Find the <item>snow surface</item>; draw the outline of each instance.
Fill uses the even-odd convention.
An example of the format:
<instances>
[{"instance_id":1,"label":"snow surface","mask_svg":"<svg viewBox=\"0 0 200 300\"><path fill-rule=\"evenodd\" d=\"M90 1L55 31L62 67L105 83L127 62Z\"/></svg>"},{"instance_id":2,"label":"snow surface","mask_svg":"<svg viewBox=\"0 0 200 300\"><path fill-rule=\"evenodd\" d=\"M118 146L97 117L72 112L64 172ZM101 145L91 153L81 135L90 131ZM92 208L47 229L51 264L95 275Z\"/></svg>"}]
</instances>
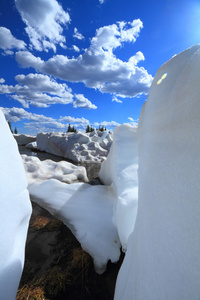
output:
<instances>
[{"instance_id":1,"label":"snow surface","mask_svg":"<svg viewBox=\"0 0 200 300\"><path fill-rule=\"evenodd\" d=\"M25 145L26 148L33 150L37 150L37 142L35 141L33 142L31 142Z\"/></svg>"},{"instance_id":2,"label":"snow surface","mask_svg":"<svg viewBox=\"0 0 200 300\"><path fill-rule=\"evenodd\" d=\"M85 250L93 257L96 270L100 274L105 271L108 260L115 262L119 259L121 243L125 251L128 237L133 229L137 210L137 165L136 142L136 128L128 125L122 125L115 129L114 134L114 140L109 154L107 159L102 165L100 175L106 186L92 186L88 184L81 183L68 185L57 180L45 180L36 164L36 160L31 157L31 162L30 171L34 172L36 167L36 175L31 176L31 182L28 188L33 200L63 221L72 231L81 244L83 249ZM40 178L44 182L35 182ZM44 167L41 162L41 170ZM52 174L56 171L52 168ZM54 178L56 178L57 174L53 174ZM51 166L49 160L47 165ZM25 159L30 159L26 156ZM27 165L26 169L30 167Z\"/></svg>"},{"instance_id":3,"label":"snow surface","mask_svg":"<svg viewBox=\"0 0 200 300\"><path fill-rule=\"evenodd\" d=\"M90 254L93 258L96 272L100 274L105 271L108 260L112 262L118 261L120 254L120 244L116 227L112 224L113 206L114 199L112 187L97 185L99 186L93 186L83 183L76 183L68 185L59 181L54 179L50 179L40 184L31 184L29 187L30 194L35 197L31 199L46 209L53 215L64 222L71 230L81 244L82 248Z\"/></svg>"},{"instance_id":4,"label":"snow surface","mask_svg":"<svg viewBox=\"0 0 200 300\"><path fill-rule=\"evenodd\" d=\"M86 171L85 167L80 166L76 166L71 163L65 161L55 162L49 159L42 161L40 161L38 157L32 156L28 156L24 154L22 155L21 155L24 165L28 181L28 185L34 182L41 182L48 179L53 179L51 178L57 179L68 184L80 181L84 182L88 182L87 174Z\"/></svg>"},{"instance_id":5,"label":"snow surface","mask_svg":"<svg viewBox=\"0 0 200 300\"><path fill-rule=\"evenodd\" d=\"M31 206L27 189L27 182L22 162L18 150L17 144L12 135L9 127L5 119L1 110L0 111L0 138L1 142L0 153L1 178L0 183L0 239L1 243L0 248L0 300L13 300L15 299L24 263L24 255L27 232L31 211Z\"/></svg>"},{"instance_id":6,"label":"snow surface","mask_svg":"<svg viewBox=\"0 0 200 300\"><path fill-rule=\"evenodd\" d=\"M139 188L138 213L134 231L129 240L126 256L118 276L115 293L115 300L161 300L200 300L200 192L200 75L200 45L196 45L174 57L160 68L157 72L150 90L149 97L142 110L140 118L138 134L139 140L139 172Z\"/></svg>"},{"instance_id":7,"label":"snow surface","mask_svg":"<svg viewBox=\"0 0 200 300\"><path fill-rule=\"evenodd\" d=\"M21 146L22 145L27 145L28 143L35 142L36 140L36 136L32 136L23 134L13 134L14 137L17 142L17 144Z\"/></svg>"},{"instance_id":8,"label":"snow surface","mask_svg":"<svg viewBox=\"0 0 200 300\"><path fill-rule=\"evenodd\" d=\"M117 127L114 131L113 138L113 143L108 156L107 160L102 163L100 171L99 176L102 182L107 185L113 184L114 190L115 188L116 198L114 208L114 213L113 220L118 230L119 237L122 245L123 250L126 251L127 246L128 238L134 227L137 213L138 191L138 176L137 172L138 168L137 139L137 127L130 126L126 125L122 125Z\"/></svg>"},{"instance_id":9,"label":"snow surface","mask_svg":"<svg viewBox=\"0 0 200 300\"><path fill-rule=\"evenodd\" d=\"M113 140L112 133L108 133L107 131L102 132L97 130L93 132L87 133L80 132L76 133L39 133L37 136L37 146L38 150L43 151L59 156L69 159L75 162L100 162L106 159L111 145Z\"/></svg>"}]
</instances>

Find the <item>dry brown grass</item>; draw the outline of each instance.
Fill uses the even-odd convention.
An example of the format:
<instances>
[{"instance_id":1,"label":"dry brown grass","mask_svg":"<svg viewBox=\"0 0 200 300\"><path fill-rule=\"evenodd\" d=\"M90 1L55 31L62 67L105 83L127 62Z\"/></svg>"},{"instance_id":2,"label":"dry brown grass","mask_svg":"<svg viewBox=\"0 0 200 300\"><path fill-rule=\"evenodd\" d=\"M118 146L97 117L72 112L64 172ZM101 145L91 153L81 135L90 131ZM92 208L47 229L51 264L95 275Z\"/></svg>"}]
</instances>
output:
<instances>
[{"instance_id":1,"label":"dry brown grass","mask_svg":"<svg viewBox=\"0 0 200 300\"><path fill-rule=\"evenodd\" d=\"M45 217L39 216L38 216L36 217L35 217L33 222L30 226L37 230L39 230L45 227L50 221L51 220Z\"/></svg>"},{"instance_id":2,"label":"dry brown grass","mask_svg":"<svg viewBox=\"0 0 200 300\"><path fill-rule=\"evenodd\" d=\"M30 287L29 285L25 285L23 288L19 289L17 295L16 300L48 300L44 295L44 291L42 287L36 286L34 286L34 285Z\"/></svg>"}]
</instances>

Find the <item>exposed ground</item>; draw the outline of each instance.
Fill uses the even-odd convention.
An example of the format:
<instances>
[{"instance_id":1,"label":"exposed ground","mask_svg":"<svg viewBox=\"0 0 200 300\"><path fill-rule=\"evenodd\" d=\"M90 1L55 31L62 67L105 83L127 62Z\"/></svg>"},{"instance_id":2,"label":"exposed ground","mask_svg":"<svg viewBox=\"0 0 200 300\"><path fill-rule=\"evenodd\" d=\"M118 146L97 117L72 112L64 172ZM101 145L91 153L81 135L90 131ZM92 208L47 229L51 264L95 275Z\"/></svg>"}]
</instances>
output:
<instances>
[{"instance_id":1,"label":"exposed ground","mask_svg":"<svg viewBox=\"0 0 200 300\"><path fill-rule=\"evenodd\" d=\"M113 300L114 290L117 274L123 259L123 255L117 264L108 263L107 271L102 275L98 275L94 270L93 261L89 254L82 250L79 243L69 229L60 221L51 216L48 212L39 206L33 203L33 212L30 223L27 240L24 271L21 280L16 300L66 300Z\"/></svg>"}]
</instances>

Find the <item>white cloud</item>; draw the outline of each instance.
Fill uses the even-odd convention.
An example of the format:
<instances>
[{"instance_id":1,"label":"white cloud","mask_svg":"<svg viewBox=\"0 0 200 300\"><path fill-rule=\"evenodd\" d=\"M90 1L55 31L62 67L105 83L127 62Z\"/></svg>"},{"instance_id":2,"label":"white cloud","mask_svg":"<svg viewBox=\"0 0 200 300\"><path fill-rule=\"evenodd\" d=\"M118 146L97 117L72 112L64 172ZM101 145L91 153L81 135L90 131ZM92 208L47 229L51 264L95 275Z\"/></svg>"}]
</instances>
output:
<instances>
[{"instance_id":1,"label":"white cloud","mask_svg":"<svg viewBox=\"0 0 200 300\"><path fill-rule=\"evenodd\" d=\"M71 58L61 55L56 55L46 61L42 61L40 58L36 57L29 53L21 51L16 54L16 60L20 63L22 67L33 67L41 72L52 75L61 79L73 82L82 82L88 87L98 89L103 93L111 93L116 96L125 97L135 97L141 94L147 94L153 78L143 67L139 67L138 63L144 59L144 55L139 51L125 62L116 57L116 55L112 52L117 48L122 46L124 42L135 42L143 25L139 19L132 22L121 22L108 26L101 27L96 31L96 35L92 38L90 47L82 54L75 58Z\"/></svg>"},{"instance_id":2,"label":"white cloud","mask_svg":"<svg viewBox=\"0 0 200 300\"><path fill-rule=\"evenodd\" d=\"M123 103L123 102L116 97L113 97L112 102Z\"/></svg>"},{"instance_id":3,"label":"white cloud","mask_svg":"<svg viewBox=\"0 0 200 300\"><path fill-rule=\"evenodd\" d=\"M60 116L59 120L60 122L64 122L72 124L81 124L85 126L89 124L89 121L86 119L82 117L83 118L76 118L69 116L63 116L65 117Z\"/></svg>"},{"instance_id":4,"label":"white cloud","mask_svg":"<svg viewBox=\"0 0 200 300\"><path fill-rule=\"evenodd\" d=\"M69 87L65 84L59 84L53 79L46 75L40 74L33 74L31 73L27 75L18 75L14 78L19 82L15 86L0 84L0 94L8 94L14 99L21 103L26 109L31 105L38 107L48 107L53 104L68 104L73 102L73 96Z\"/></svg>"},{"instance_id":5,"label":"white cloud","mask_svg":"<svg viewBox=\"0 0 200 300\"><path fill-rule=\"evenodd\" d=\"M21 121L19 120L26 119L31 121L40 122L53 122L54 120L53 118L47 117L43 115L39 115L27 112L27 111L22 108L18 108L14 107L10 108L5 108L1 107L1 109L3 112L7 121L14 122Z\"/></svg>"},{"instance_id":6,"label":"white cloud","mask_svg":"<svg viewBox=\"0 0 200 300\"><path fill-rule=\"evenodd\" d=\"M0 82L1 84L5 82L5 79L4 78L0 78Z\"/></svg>"},{"instance_id":7,"label":"white cloud","mask_svg":"<svg viewBox=\"0 0 200 300\"><path fill-rule=\"evenodd\" d=\"M56 44L65 43L65 38L63 34L63 26L66 26L70 21L70 17L68 13L64 11L60 4L55 0L15 0L16 6L21 16L23 21L26 25L25 30L29 37L31 43L31 47L39 51L45 50L52 49L56 52Z\"/></svg>"},{"instance_id":8,"label":"white cloud","mask_svg":"<svg viewBox=\"0 0 200 300\"><path fill-rule=\"evenodd\" d=\"M85 98L83 94L75 94L76 99L73 103L73 107L76 108L80 107L79 108L91 109L95 109L98 107L90 102L92 101L90 101L86 98Z\"/></svg>"},{"instance_id":9,"label":"white cloud","mask_svg":"<svg viewBox=\"0 0 200 300\"><path fill-rule=\"evenodd\" d=\"M96 127L102 126L110 128L114 128L120 125L120 124L114 121L104 121L100 123L96 122L94 124L95 128Z\"/></svg>"},{"instance_id":10,"label":"white cloud","mask_svg":"<svg viewBox=\"0 0 200 300\"><path fill-rule=\"evenodd\" d=\"M5 116L7 121L14 122L19 122L17 121L26 120L30 122L24 123L24 127L35 133L39 132L62 131L60 132L66 131L69 123L72 125L74 124L76 129L79 130L85 130L89 122L87 119L83 118L75 118L70 116L60 117L59 121L53 118L28 112L22 108L15 108L17 107L10 108L6 108L0 107L0 108L3 112Z\"/></svg>"},{"instance_id":11,"label":"white cloud","mask_svg":"<svg viewBox=\"0 0 200 300\"><path fill-rule=\"evenodd\" d=\"M14 51L10 50L6 50L1 54L5 56L8 55L14 55Z\"/></svg>"},{"instance_id":12,"label":"white cloud","mask_svg":"<svg viewBox=\"0 0 200 300\"><path fill-rule=\"evenodd\" d=\"M128 117L128 118L130 122L126 124L128 124L132 126L138 126L138 123L139 119L135 120L131 117Z\"/></svg>"},{"instance_id":13,"label":"white cloud","mask_svg":"<svg viewBox=\"0 0 200 300\"><path fill-rule=\"evenodd\" d=\"M63 131L65 132L67 128L65 124L60 123L54 120L52 121L34 122L24 123L24 127L28 129L30 130L28 131L37 132L35 133L42 132L63 132Z\"/></svg>"},{"instance_id":14,"label":"white cloud","mask_svg":"<svg viewBox=\"0 0 200 300\"><path fill-rule=\"evenodd\" d=\"M40 57L36 57L31 53L28 51L18 51L15 56L17 61L23 68L27 68L32 67L38 70L42 69L43 63L44 63Z\"/></svg>"},{"instance_id":15,"label":"white cloud","mask_svg":"<svg viewBox=\"0 0 200 300\"><path fill-rule=\"evenodd\" d=\"M103 4L105 1L106 0L99 0L100 4Z\"/></svg>"},{"instance_id":16,"label":"white cloud","mask_svg":"<svg viewBox=\"0 0 200 300\"><path fill-rule=\"evenodd\" d=\"M84 36L79 32L78 31L78 30L75 26L74 31L73 37L80 40L84 39Z\"/></svg>"},{"instance_id":17,"label":"white cloud","mask_svg":"<svg viewBox=\"0 0 200 300\"><path fill-rule=\"evenodd\" d=\"M133 121L135 120L131 117L129 117L127 118L131 121Z\"/></svg>"},{"instance_id":18,"label":"white cloud","mask_svg":"<svg viewBox=\"0 0 200 300\"><path fill-rule=\"evenodd\" d=\"M0 48L4 50L6 54L12 53L14 52L8 52L8 50L13 49L15 48L19 50L21 49L25 49L26 47L26 45L24 41L16 39L12 34L10 30L4 27L0 27Z\"/></svg>"},{"instance_id":19,"label":"white cloud","mask_svg":"<svg viewBox=\"0 0 200 300\"><path fill-rule=\"evenodd\" d=\"M74 51L79 52L80 52L80 49L75 45L71 46L73 47Z\"/></svg>"}]
</instances>

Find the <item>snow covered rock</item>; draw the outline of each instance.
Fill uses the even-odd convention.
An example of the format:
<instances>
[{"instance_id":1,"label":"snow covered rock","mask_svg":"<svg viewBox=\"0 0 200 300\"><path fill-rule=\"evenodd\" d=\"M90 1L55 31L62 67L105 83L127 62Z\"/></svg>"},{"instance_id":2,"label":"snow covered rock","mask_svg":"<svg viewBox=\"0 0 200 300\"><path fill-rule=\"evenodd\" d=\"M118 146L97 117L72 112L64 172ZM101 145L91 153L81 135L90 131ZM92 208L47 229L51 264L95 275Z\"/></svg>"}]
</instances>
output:
<instances>
[{"instance_id":1,"label":"snow covered rock","mask_svg":"<svg viewBox=\"0 0 200 300\"><path fill-rule=\"evenodd\" d=\"M109 154L107 158L101 165L101 169L99 175L102 182L107 185L111 185L112 184L116 194L116 198L114 208L114 215L113 220L118 230L119 237L122 245L123 250L125 251L127 247L128 238L130 234L133 230L136 218L137 213L138 191L138 176L137 172L138 168L137 141L137 128L129 125L122 125L115 128L113 135L113 142Z\"/></svg>"},{"instance_id":2,"label":"snow covered rock","mask_svg":"<svg viewBox=\"0 0 200 300\"><path fill-rule=\"evenodd\" d=\"M200 86L200 45L196 45L174 57L160 68L157 72L150 90L149 96L140 116L139 131L139 201L138 214L134 231L129 240L126 256L118 277L115 294L115 300L127 299L132 300L189 300L195 300L200 299L200 195Z\"/></svg>"},{"instance_id":3,"label":"snow covered rock","mask_svg":"<svg viewBox=\"0 0 200 300\"><path fill-rule=\"evenodd\" d=\"M14 137L17 142L18 145L27 145L28 143L35 142L36 140L36 136L32 136L23 134L13 134Z\"/></svg>"},{"instance_id":4,"label":"snow covered rock","mask_svg":"<svg viewBox=\"0 0 200 300\"><path fill-rule=\"evenodd\" d=\"M26 237L31 211L31 206L27 189L27 183L23 166L18 150L17 144L12 135L1 110L0 111L0 138L1 142L0 153L1 178L0 183L0 239L1 243L0 248L0 299L14 300L16 296L18 286L23 268Z\"/></svg>"},{"instance_id":5,"label":"snow covered rock","mask_svg":"<svg viewBox=\"0 0 200 300\"><path fill-rule=\"evenodd\" d=\"M24 165L26 173L28 180L28 184L30 184L34 182L38 182L38 183L48 179L52 179L53 178L69 184L72 183L79 181L87 182L88 180L85 167L81 166L76 166L70 163L65 161L55 162L51 160L47 159L48 160L40 161L38 157L32 156L28 156L24 154L22 155L21 155Z\"/></svg>"},{"instance_id":6,"label":"snow covered rock","mask_svg":"<svg viewBox=\"0 0 200 300\"><path fill-rule=\"evenodd\" d=\"M28 143L25 147L32 150L37 150L37 142L36 141Z\"/></svg>"},{"instance_id":7,"label":"snow covered rock","mask_svg":"<svg viewBox=\"0 0 200 300\"><path fill-rule=\"evenodd\" d=\"M99 162L103 161L107 157L110 147L112 143L112 134L105 131L103 132L99 131L95 131L90 133L84 133L80 132L76 133L39 133L37 136L37 146L38 150L43 151L59 156L69 159L75 162Z\"/></svg>"}]
</instances>

